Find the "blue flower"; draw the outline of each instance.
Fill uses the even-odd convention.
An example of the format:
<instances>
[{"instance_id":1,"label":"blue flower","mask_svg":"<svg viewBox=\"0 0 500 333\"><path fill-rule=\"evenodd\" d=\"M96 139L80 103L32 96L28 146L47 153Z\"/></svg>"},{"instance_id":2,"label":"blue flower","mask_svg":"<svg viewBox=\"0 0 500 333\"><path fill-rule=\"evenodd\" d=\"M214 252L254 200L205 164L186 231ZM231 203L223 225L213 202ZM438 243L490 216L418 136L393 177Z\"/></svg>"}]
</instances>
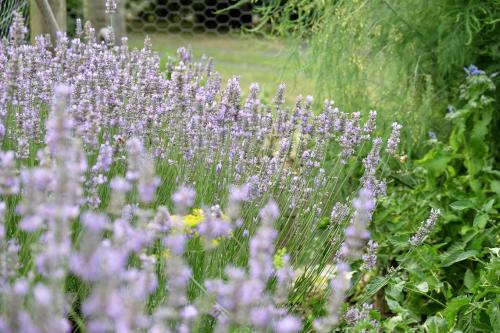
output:
<instances>
[{"instance_id":1,"label":"blue flower","mask_svg":"<svg viewBox=\"0 0 500 333\"><path fill-rule=\"evenodd\" d=\"M437 140L437 137L435 132L431 131L429 131L428 134L429 139L433 140Z\"/></svg>"},{"instance_id":2,"label":"blue flower","mask_svg":"<svg viewBox=\"0 0 500 333\"><path fill-rule=\"evenodd\" d=\"M483 70L479 70L477 66L473 64L472 64L468 67L464 67L464 69L468 76L472 76L484 74L485 73Z\"/></svg>"}]
</instances>

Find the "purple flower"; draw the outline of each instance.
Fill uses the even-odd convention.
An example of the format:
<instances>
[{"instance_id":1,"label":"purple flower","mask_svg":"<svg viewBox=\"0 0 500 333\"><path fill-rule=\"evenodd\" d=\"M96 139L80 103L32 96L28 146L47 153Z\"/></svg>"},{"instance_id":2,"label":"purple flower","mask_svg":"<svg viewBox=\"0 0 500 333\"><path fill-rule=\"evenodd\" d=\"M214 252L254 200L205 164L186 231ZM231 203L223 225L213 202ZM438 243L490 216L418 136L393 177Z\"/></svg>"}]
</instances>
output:
<instances>
[{"instance_id":1,"label":"purple flower","mask_svg":"<svg viewBox=\"0 0 500 333\"><path fill-rule=\"evenodd\" d=\"M20 183L19 179L17 175L18 173L16 169L15 153L12 151L0 151L0 195L9 195L18 193L20 188Z\"/></svg>"},{"instance_id":2,"label":"purple flower","mask_svg":"<svg viewBox=\"0 0 500 333\"><path fill-rule=\"evenodd\" d=\"M83 225L91 230L95 232L98 232L106 229L110 227L109 220L106 215L90 212L87 212L83 213L80 219Z\"/></svg>"},{"instance_id":3,"label":"purple flower","mask_svg":"<svg viewBox=\"0 0 500 333\"><path fill-rule=\"evenodd\" d=\"M138 191L140 199L145 203L150 203L154 198L157 189L161 182L160 178L155 174L155 167L154 162L152 158L148 153L144 153L142 157L142 164L141 168L139 172Z\"/></svg>"},{"instance_id":4,"label":"purple flower","mask_svg":"<svg viewBox=\"0 0 500 333\"><path fill-rule=\"evenodd\" d=\"M270 222L274 222L279 216L279 208L274 200L270 199L268 202L260 212L259 215L263 221Z\"/></svg>"},{"instance_id":5,"label":"purple flower","mask_svg":"<svg viewBox=\"0 0 500 333\"><path fill-rule=\"evenodd\" d=\"M138 138L134 137L127 141L126 145L128 156L128 169L126 175L127 180L132 181L137 181L140 176L141 164L141 160L144 152L144 148L142 140Z\"/></svg>"},{"instance_id":6,"label":"purple flower","mask_svg":"<svg viewBox=\"0 0 500 333\"><path fill-rule=\"evenodd\" d=\"M172 234L165 237L165 238L163 242L165 246L171 250L173 252L178 255L181 255L184 251L184 249L186 241L186 236L182 234Z\"/></svg>"},{"instance_id":7,"label":"purple flower","mask_svg":"<svg viewBox=\"0 0 500 333\"><path fill-rule=\"evenodd\" d=\"M363 264L363 269L369 270L375 267L377 262L377 251L379 246L378 243L372 240L369 240L367 245L367 252L362 256Z\"/></svg>"},{"instance_id":8,"label":"purple flower","mask_svg":"<svg viewBox=\"0 0 500 333\"><path fill-rule=\"evenodd\" d=\"M248 200L249 200L250 188L251 190L250 183L249 185L248 183L238 187L236 186L231 186L229 192L229 201L232 202L237 203L244 202Z\"/></svg>"},{"instance_id":9,"label":"purple flower","mask_svg":"<svg viewBox=\"0 0 500 333\"><path fill-rule=\"evenodd\" d=\"M278 333L295 333L299 332L302 328L302 325L300 320L293 316L289 315L279 320L275 325L275 331Z\"/></svg>"},{"instance_id":10,"label":"purple flower","mask_svg":"<svg viewBox=\"0 0 500 333\"><path fill-rule=\"evenodd\" d=\"M196 193L192 187L183 186L176 191L172 196L172 200L176 207L181 210L185 210L187 208L191 207L194 203Z\"/></svg>"},{"instance_id":11,"label":"purple flower","mask_svg":"<svg viewBox=\"0 0 500 333\"><path fill-rule=\"evenodd\" d=\"M254 236L250 241L250 256L249 260L250 274L253 278L261 280L264 284L271 275L273 271L274 241L277 235L277 233L272 224L279 214L278 207L274 201L270 200L260 212L260 215L262 219L262 223Z\"/></svg>"},{"instance_id":12,"label":"purple flower","mask_svg":"<svg viewBox=\"0 0 500 333\"><path fill-rule=\"evenodd\" d=\"M14 16L12 23L12 24L9 29L9 39L11 39L15 44L19 44L20 42L24 40L28 32L28 30L24 24L24 20L22 16L19 12L15 11L13 16Z\"/></svg>"},{"instance_id":13,"label":"purple flower","mask_svg":"<svg viewBox=\"0 0 500 333\"><path fill-rule=\"evenodd\" d=\"M375 202L370 191L366 189L361 189L357 198L353 200L354 216L349 226L345 230L345 242L341 252L343 257L348 257L356 259L362 256L360 251L363 246L365 241L369 238L370 234L367 228L368 224L371 220L372 213L375 207Z\"/></svg>"},{"instance_id":14,"label":"purple flower","mask_svg":"<svg viewBox=\"0 0 500 333\"><path fill-rule=\"evenodd\" d=\"M431 233L435 225L440 214L440 210L438 209L434 209L434 207L431 211L430 215L427 220L423 222L418 230L415 235L414 235L410 238L409 242L412 246L416 246L421 244L426 236Z\"/></svg>"},{"instance_id":15,"label":"purple flower","mask_svg":"<svg viewBox=\"0 0 500 333\"><path fill-rule=\"evenodd\" d=\"M274 314L273 308L268 306L264 306L262 307L256 307L251 309L250 314L250 322L256 327L260 328L264 328L268 326L273 318Z\"/></svg>"},{"instance_id":16,"label":"purple flower","mask_svg":"<svg viewBox=\"0 0 500 333\"><path fill-rule=\"evenodd\" d=\"M111 180L110 184L110 188L114 191L116 191L122 193L127 193L131 188L130 184L125 178L121 177L115 177Z\"/></svg>"},{"instance_id":17,"label":"purple flower","mask_svg":"<svg viewBox=\"0 0 500 333\"><path fill-rule=\"evenodd\" d=\"M366 303L364 303L361 310L360 310L356 307L353 306L348 309L344 316L345 321L350 325L352 326L356 326L356 324L363 320L364 320L369 317L369 312L373 307L373 306Z\"/></svg>"},{"instance_id":18,"label":"purple flower","mask_svg":"<svg viewBox=\"0 0 500 333\"><path fill-rule=\"evenodd\" d=\"M365 138L369 138L369 136L376 128L376 126L377 112L373 110L369 112L369 117L367 121L364 125L363 130L365 137Z\"/></svg>"},{"instance_id":19,"label":"purple flower","mask_svg":"<svg viewBox=\"0 0 500 333\"><path fill-rule=\"evenodd\" d=\"M191 321L195 319L198 315L198 310L193 305L189 305L184 308L181 311L180 315L183 319Z\"/></svg>"},{"instance_id":20,"label":"purple flower","mask_svg":"<svg viewBox=\"0 0 500 333\"><path fill-rule=\"evenodd\" d=\"M345 295L350 286L350 279L347 275L351 268L346 263L338 262L336 266L336 276L330 281L330 290L326 307L327 314L323 317L318 318L312 323L317 332L331 332L334 327L339 323L340 314L340 310L344 301Z\"/></svg>"},{"instance_id":21,"label":"purple flower","mask_svg":"<svg viewBox=\"0 0 500 333\"><path fill-rule=\"evenodd\" d=\"M347 260L360 259L369 235L367 227L385 183L377 178L382 143L372 136L376 128L376 111L370 111L364 124L360 112L343 113L329 100L325 101L323 112L314 112L312 96L299 97L291 112L285 106L285 85L281 84L269 106L260 100L258 84L252 84L247 94L243 94L238 76L231 78L224 88L210 58L197 61L188 47L179 49L176 62L169 60L165 73L148 37L140 50L129 48L126 38L115 44L113 30L107 27L98 32L88 23L77 22L75 39L59 32L55 40L37 35L33 44L25 43L26 31L21 15L16 15L7 40L0 41L0 136L14 151L0 153L0 194L6 202L19 202L16 207L0 205L0 243L5 243L0 282L3 299L17 316L0 315L0 330L58 332L69 331L68 313L70 309L64 285L70 271L88 286L88 296L80 302L86 330L93 332L194 331L207 303L216 310L214 331L225 331L242 326L258 331L295 332L301 330L301 321L287 312L288 294L295 280L293 260L307 257L308 247L297 247L289 256L276 251L276 240L292 244L302 238L311 238L338 193L350 193L349 188L338 189L346 175L341 166L336 174L330 174L323 164L331 150L340 152L340 161L346 162L362 152L361 145L373 141L371 152L362 160L365 172L359 182L363 190L350 206L338 202L331 211L332 226L339 227L352 218L345 230L345 241L337 256L336 269L326 307L327 315L317 322L322 330L335 327L349 284ZM32 233L28 244L34 265L28 265L29 272L19 269L19 245L13 240L6 242L5 224ZM186 233L183 217L196 202L212 199L222 205L203 210L203 220ZM194 259L205 255L217 260L200 261L202 265L210 265L212 281L190 280L193 273L184 258ZM225 249L213 250L213 240L228 236L227 244L237 244L238 251L249 255L245 266L233 267L238 253L223 253ZM175 217L154 201L165 202L172 186L184 182L194 185L179 188L170 198L175 206ZM211 297L191 299L191 283L204 284ZM387 151L396 153L401 129L397 124L387 144ZM106 0L106 8L110 18L118 8L117 0ZM363 260L374 263L373 245L370 241ZM75 240L72 225L78 221L84 226ZM280 218L280 207L288 207L279 222L279 235L273 224ZM334 250L343 239L339 238L325 241ZM191 250L199 241L209 245L200 252ZM20 223L11 223L12 213L6 209L15 209ZM24 285L14 286L20 275L27 275ZM262 203L272 195L277 197L280 205L271 200L262 208ZM203 169L213 171L213 177L204 179ZM156 300L151 314L147 310L151 298ZM280 265L272 265L276 255L282 256ZM149 297L161 285L160 297ZM41 306L24 307L31 300ZM271 280L276 280L276 287L267 288ZM40 147L34 159L32 147ZM47 124L41 123L47 110ZM163 184L157 172L166 176ZM203 191L195 194L194 184Z\"/></svg>"},{"instance_id":22,"label":"purple flower","mask_svg":"<svg viewBox=\"0 0 500 333\"><path fill-rule=\"evenodd\" d=\"M52 301L52 295L50 289L46 286L40 283L34 287L33 292L35 298L38 303L43 306L49 306Z\"/></svg>"},{"instance_id":23,"label":"purple flower","mask_svg":"<svg viewBox=\"0 0 500 333\"><path fill-rule=\"evenodd\" d=\"M229 223L219 218L209 217L198 226L198 230L199 234L204 236L208 240L214 240L220 237L226 236L230 234L233 229Z\"/></svg>"},{"instance_id":24,"label":"purple flower","mask_svg":"<svg viewBox=\"0 0 500 333\"><path fill-rule=\"evenodd\" d=\"M392 131L389 138L387 142L386 151L387 153L391 154L395 154L397 150L397 148L400 142L400 131L402 127L401 125L395 122L392 125Z\"/></svg>"},{"instance_id":25,"label":"purple flower","mask_svg":"<svg viewBox=\"0 0 500 333\"><path fill-rule=\"evenodd\" d=\"M112 147L109 144L109 142L104 143L106 144L101 144L99 152L96 163L92 168L92 171L97 173L98 172L105 172L109 171L109 169L112 163L113 153Z\"/></svg>"}]
</instances>

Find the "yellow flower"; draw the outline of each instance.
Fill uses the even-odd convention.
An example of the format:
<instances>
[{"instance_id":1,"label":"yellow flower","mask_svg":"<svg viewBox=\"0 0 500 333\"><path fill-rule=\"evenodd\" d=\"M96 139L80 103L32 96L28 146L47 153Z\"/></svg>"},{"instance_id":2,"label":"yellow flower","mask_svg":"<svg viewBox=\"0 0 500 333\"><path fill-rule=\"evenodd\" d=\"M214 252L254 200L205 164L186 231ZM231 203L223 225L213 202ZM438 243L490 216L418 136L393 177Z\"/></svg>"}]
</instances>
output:
<instances>
[{"instance_id":1,"label":"yellow flower","mask_svg":"<svg viewBox=\"0 0 500 333\"><path fill-rule=\"evenodd\" d=\"M284 257L286 253L286 247L279 249L274 256L273 260L273 264L275 268L275 269L279 269L283 267L284 263Z\"/></svg>"},{"instance_id":2,"label":"yellow flower","mask_svg":"<svg viewBox=\"0 0 500 333\"><path fill-rule=\"evenodd\" d=\"M184 216L172 215L171 218L175 225L178 232L182 232L187 234L191 233L192 229L201 223L205 218L202 209L195 208L192 213Z\"/></svg>"},{"instance_id":3,"label":"yellow flower","mask_svg":"<svg viewBox=\"0 0 500 333\"><path fill-rule=\"evenodd\" d=\"M171 254L169 249L164 249L161 254L162 257L167 259L171 257Z\"/></svg>"},{"instance_id":4,"label":"yellow flower","mask_svg":"<svg viewBox=\"0 0 500 333\"><path fill-rule=\"evenodd\" d=\"M190 228L196 227L198 224L204 220L204 216L203 211L202 209L198 208L194 209L192 213L184 217L184 225Z\"/></svg>"},{"instance_id":5,"label":"yellow flower","mask_svg":"<svg viewBox=\"0 0 500 333\"><path fill-rule=\"evenodd\" d=\"M183 216L175 215L171 215L171 220L174 222L173 233L183 233L191 235L198 237L199 235L195 228L206 220L203 210L199 208L195 208L190 214ZM219 237L219 238L212 240L209 245L211 247L217 247L222 239L226 237ZM230 223L230 218L226 215L222 213L220 217L218 217L228 223Z\"/></svg>"}]
</instances>

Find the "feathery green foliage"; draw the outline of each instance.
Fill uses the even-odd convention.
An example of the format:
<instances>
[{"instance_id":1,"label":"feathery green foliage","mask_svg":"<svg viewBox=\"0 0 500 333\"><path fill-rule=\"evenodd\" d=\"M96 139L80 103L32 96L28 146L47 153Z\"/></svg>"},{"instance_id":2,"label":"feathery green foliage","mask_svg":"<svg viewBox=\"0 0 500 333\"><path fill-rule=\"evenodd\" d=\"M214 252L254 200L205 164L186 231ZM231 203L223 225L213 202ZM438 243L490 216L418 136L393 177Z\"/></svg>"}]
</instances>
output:
<instances>
[{"instance_id":1,"label":"feathery green foliage","mask_svg":"<svg viewBox=\"0 0 500 333\"><path fill-rule=\"evenodd\" d=\"M446 0L441 1L427 0L410 1L398 0L353 1L295 0L271 0L262 2L258 10L263 19L260 28L266 28L271 33L283 36L293 35L296 39L296 60L300 61L316 82L317 96L333 96L341 107L353 110L371 108L379 110L388 119L395 117L407 123L406 149L410 154L416 143L424 138L429 128L444 134L450 129L440 125L439 120L460 82L460 73L463 66L473 63L490 72L497 71L500 54L500 0L482 0L468 1ZM301 51L306 46L306 52Z\"/></svg>"}]
</instances>

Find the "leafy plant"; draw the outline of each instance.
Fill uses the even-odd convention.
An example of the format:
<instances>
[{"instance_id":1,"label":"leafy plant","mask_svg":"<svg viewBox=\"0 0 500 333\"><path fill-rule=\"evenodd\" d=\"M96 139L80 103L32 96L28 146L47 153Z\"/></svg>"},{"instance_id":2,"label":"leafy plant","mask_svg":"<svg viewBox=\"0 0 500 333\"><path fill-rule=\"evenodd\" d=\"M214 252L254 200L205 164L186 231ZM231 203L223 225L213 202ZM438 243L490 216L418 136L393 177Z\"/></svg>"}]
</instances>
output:
<instances>
[{"instance_id":1,"label":"leafy plant","mask_svg":"<svg viewBox=\"0 0 500 333\"><path fill-rule=\"evenodd\" d=\"M389 317L382 323L388 331L418 331L417 327L422 324L427 332L461 331L466 332L487 332L498 330L500 266L498 226L500 202L500 172L494 168L493 152L496 147L492 144L495 133L493 123L499 116L492 93L496 89L491 77L473 65L467 68L466 82L460 86L459 104L457 108L450 107L446 118L453 126L448 142L440 142L432 132L428 143L432 148L419 160L407 163L399 173L393 174L393 194L383 201L373 224L374 238L380 242L379 260L380 259L379 273L383 273L391 266L398 267L397 274L388 274L387 284L381 287L378 296L384 300L378 310ZM415 247L409 244L408 239L415 229L415 217L421 217L428 205L442 209L442 217L437 224L436 232L430 236L425 244Z\"/></svg>"}]
</instances>

